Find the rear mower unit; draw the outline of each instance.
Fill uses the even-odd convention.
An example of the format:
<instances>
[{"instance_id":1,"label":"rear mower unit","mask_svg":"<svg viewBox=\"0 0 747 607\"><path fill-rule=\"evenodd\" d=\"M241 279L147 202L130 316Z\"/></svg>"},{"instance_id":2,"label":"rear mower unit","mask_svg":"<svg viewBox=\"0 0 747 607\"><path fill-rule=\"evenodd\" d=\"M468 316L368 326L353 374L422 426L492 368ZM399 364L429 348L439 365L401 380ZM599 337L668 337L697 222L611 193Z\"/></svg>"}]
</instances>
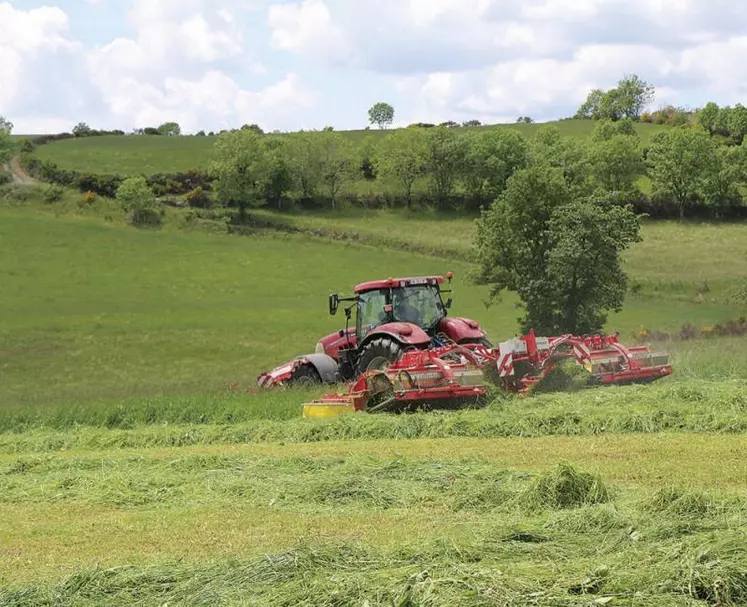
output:
<instances>
[{"instance_id":1,"label":"rear mower unit","mask_svg":"<svg viewBox=\"0 0 747 607\"><path fill-rule=\"evenodd\" d=\"M573 361L588 371L590 384L621 384L653 381L673 373L666 353L654 353L646 346L624 347L617 335L538 337L533 332L494 346L475 320L447 316L453 300L442 300L444 278L439 276L370 281L356 286L352 297L342 299L336 294L329 295L329 313L335 315L341 302L352 302L345 310L346 328L319 340L314 353L301 356L257 377L257 383L260 388L323 383L347 383L347 392L326 395L321 399L304 405L304 415L317 417L348 411L393 411L471 406L481 402L487 391L486 384L493 384L508 392L525 393L549 374L560 362ZM349 327L354 308L356 312L355 327ZM452 272L446 277L451 284Z\"/></svg>"}]
</instances>

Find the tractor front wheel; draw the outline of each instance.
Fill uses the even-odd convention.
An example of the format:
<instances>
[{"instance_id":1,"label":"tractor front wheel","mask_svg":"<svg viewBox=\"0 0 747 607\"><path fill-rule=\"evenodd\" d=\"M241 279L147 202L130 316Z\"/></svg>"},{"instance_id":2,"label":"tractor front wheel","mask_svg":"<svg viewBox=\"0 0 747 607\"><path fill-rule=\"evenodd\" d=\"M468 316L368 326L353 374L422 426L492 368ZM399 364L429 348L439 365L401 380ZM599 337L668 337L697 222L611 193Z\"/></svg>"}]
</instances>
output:
<instances>
[{"instance_id":1,"label":"tractor front wheel","mask_svg":"<svg viewBox=\"0 0 747 607\"><path fill-rule=\"evenodd\" d=\"M298 386L302 387L311 386L322 383L320 375L314 367L308 364L302 364L297 367L288 383L293 386Z\"/></svg>"},{"instance_id":2,"label":"tractor front wheel","mask_svg":"<svg viewBox=\"0 0 747 607\"><path fill-rule=\"evenodd\" d=\"M358 360L358 368L360 373L372 370L382 370L386 368L401 357L403 353L403 348L399 343L389 338L381 337L371 341L363 347Z\"/></svg>"}]
</instances>

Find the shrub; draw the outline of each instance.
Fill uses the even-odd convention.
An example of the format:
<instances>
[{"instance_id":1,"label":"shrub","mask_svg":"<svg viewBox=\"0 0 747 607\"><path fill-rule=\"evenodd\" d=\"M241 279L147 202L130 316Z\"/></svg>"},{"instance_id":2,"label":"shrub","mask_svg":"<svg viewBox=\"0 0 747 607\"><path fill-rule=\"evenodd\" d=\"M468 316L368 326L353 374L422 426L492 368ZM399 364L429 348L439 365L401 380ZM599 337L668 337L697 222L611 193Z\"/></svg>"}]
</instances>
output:
<instances>
[{"instance_id":1,"label":"shrub","mask_svg":"<svg viewBox=\"0 0 747 607\"><path fill-rule=\"evenodd\" d=\"M89 191L87 191L79 202L79 206L89 206L95 202L96 198L96 193Z\"/></svg>"},{"instance_id":2,"label":"shrub","mask_svg":"<svg viewBox=\"0 0 747 607\"><path fill-rule=\"evenodd\" d=\"M59 202L64 195L64 188L61 186L53 184L50 184L43 187L42 192L42 200L47 203L52 203Z\"/></svg>"},{"instance_id":3,"label":"shrub","mask_svg":"<svg viewBox=\"0 0 747 607\"><path fill-rule=\"evenodd\" d=\"M187 193L184 197L185 202L192 208L197 208L208 209L212 207L213 202L211 197L205 192L201 186L199 186Z\"/></svg>"},{"instance_id":4,"label":"shrub","mask_svg":"<svg viewBox=\"0 0 747 607\"><path fill-rule=\"evenodd\" d=\"M9 184L12 180L12 174L9 172L5 170L0 170L0 185Z\"/></svg>"},{"instance_id":5,"label":"shrub","mask_svg":"<svg viewBox=\"0 0 747 607\"><path fill-rule=\"evenodd\" d=\"M161 224L163 211L156 198L144 177L131 177L122 182L116 193L116 198L124 210L129 216L130 223L139 226Z\"/></svg>"}]
</instances>

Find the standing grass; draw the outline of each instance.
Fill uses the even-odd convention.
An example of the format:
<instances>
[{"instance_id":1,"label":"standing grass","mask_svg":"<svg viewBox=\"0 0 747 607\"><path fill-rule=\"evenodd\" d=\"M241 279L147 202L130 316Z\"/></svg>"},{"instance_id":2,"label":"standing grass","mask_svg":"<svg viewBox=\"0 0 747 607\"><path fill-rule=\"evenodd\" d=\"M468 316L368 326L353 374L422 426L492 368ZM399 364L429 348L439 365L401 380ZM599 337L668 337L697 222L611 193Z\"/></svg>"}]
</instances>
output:
<instances>
[{"instance_id":1,"label":"standing grass","mask_svg":"<svg viewBox=\"0 0 747 607\"><path fill-rule=\"evenodd\" d=\"M4 291L0 303L0 400L3 404L64 403L217 394L237 382L242 389L252 385L257 374L299 354L312 352L318 337L336 331L345 323L341 316L330 318L325 300L329 292L349 293L357 282L377 277L456 272L454 313L478 319L496 342L515 334L517 312L513 295L486 309L487 288L469 285L469 266L463 262L434 258L380 247L325 242L292 235L230 237L180 231L145 231L83 217L59 217L18 207L0 209L0 271ZM701 295L687 277L687 268L679 263L677 249L663 243L654 231L648 247L665 250L674 270L670 278L676 285L629 296L623 313L610 316L609 330L620 330L627 342L642 324L652 330L678 330L685 321L701 326L734 318L743 310L714 291ZM722 292L745 271L740 264L721 264L714 272ZM740 226L731 226L724 231L724 247L739 247ZM396 216L383 215L381 220L397 239ZM714 243L708 253L720 263L727 254ZM636 272L654 272L642 261L630 269L635 281ZM411 234L425 233L427 224L415 222L408 228ZM682 257L692 255L688 239L683 238ZM448 232L447 221L431 224Z\"/></svg>"}]
</instances>

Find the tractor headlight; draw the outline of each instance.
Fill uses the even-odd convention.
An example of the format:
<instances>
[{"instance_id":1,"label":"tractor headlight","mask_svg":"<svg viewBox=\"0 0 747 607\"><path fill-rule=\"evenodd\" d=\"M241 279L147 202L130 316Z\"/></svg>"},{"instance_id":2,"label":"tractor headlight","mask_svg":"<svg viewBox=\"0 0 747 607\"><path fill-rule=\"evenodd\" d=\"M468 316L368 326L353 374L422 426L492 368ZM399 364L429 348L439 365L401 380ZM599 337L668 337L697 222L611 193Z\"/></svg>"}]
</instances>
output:
<instances>
[{"instance_id":1,"label":"tractor headlight","mask_svg":"<svg viewBox=\"0 0 747 607\"><path fill-rule=\"evenodd\" d=\"M324 354L325 352L323 344L321 342L317 342L315 350L316 355L317 354Z\"/></svg>"}]
</instances>

